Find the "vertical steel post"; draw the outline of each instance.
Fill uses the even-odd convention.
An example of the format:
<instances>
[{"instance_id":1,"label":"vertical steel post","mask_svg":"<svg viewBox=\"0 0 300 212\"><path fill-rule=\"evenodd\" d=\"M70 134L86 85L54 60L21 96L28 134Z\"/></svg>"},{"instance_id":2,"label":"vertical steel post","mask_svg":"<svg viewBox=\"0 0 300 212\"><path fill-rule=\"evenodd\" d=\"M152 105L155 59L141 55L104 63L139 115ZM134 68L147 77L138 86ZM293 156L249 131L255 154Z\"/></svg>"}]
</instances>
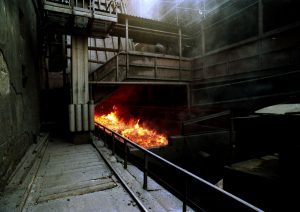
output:
<instances>
[{"instance_id":1,"label":"vertical steel post","mask_svg":"<svg viewBox=\"0 0 300 212\"><path fill-rule=\"evenodd\" d=\"M184 189L184 193L183 206L182 211L185 212L187 211L187 199L188 187L188 183L187 176L185 176L184 183L184 187L185 185Z\"/></svg>"},{"instance_id":2,"label":"vertical steel post","mask_svg":"<svg viewBox=\"0 0 300 212\"><path fill-rule=\"evenodd\" d=\"M202 47L201 52L203 57L205 54L205 47L206 49L205 44L205 32L204 25L202 22L201 27L201 43Z\"/></svg>"},{"instance_id":3,"label":"vertical steel post","mask_svg":"<svg viewBox=\"0 0 300 212\"><path fill-rule=\"evenodd\" d=\"M263 28L263 4L262 0L259 0L258 3L258 34L259 32L258 37L258 48L259 64L260 69L262 66L262 44Z\"/></svg>"},{"instance_id":4,"label":"vertical steel post","mask_svg":"<svg viewBox=\"0 0 300 212\"><path fill-rule=\"evenodd\" d=\"M148 156L146 152L144 154L144 178L143 189L147 190L147 186L148 172Z\"/></svg>"},{"instance_id":5,"label":"vertical steel post","mask_svg":"<svg viewBox=\"0 0 300 212\"><path fill-rule=\"evenodd\" d=\"M129 31L128 33L129 28L128 24L128 20L126 17L125 23L126 31L125 46L125 50L128 54L129 48Z\"/></svg>"},{"instance_id":6,"label":"vertical steel post","mask_svg":"<svg viewBox=\"0 0 300 212\"><path fill-rule=\"evenodd\" d=\"M129 49L129 31L128 33L129 28L128 24L128 20L127 17L125 21L126 29L126 36L125 43L126 59L126 77L127 79L127 75L129 70L129 53L128 55Z\"/></svg>"},{"instance_id":7,"label":"vertical steel post","mask_svg":"<svg viewBox=\"0 0 300 212\"><path fill-rule=\"evenodd\" d=\"M121 39L122 38L118 37L118 52L120 52L121 48Z\"/></svg>"},{"instance_id":8,"label":"vertical steel post","mask_svg":"<svg viewBox=\"0 0 300 212\"><path fill-rule=\"evenodd\" d=\"M124 169L127 169L127 141L125 138L124 143Z\"/></svg>"},{"instance_id":9,"label":"vertical steel post","mask_svg":"<svg viewBox=\"0 0 300 212\"><path fill-rule=\"evenodd\" d=\"M103 127L104 137L103 142L104 140L104 146L106 146L106 142L107 138L106 129L107 128Z\"/></svg>"},{"instance_id":10,"label":"vertical steel post","mask_svg":"<svg viewBox=\"0 0 300 212\"><path fill-rule=\"evenodd\" d=\"M154 72L155 70L154 75L154 79L158 78L157 77L157 57L154 57L154 64L155 68Z\"/></svg>"},{"instance_id":11,"label":"vertical steel post","mask_svg":"<svg viewBox=\"0 0 300 212\"><path fill-rule=\"evenodd\" d=\"M113 132L112 134L112 155L116 154L115 153L115 136Z\"/></svg>"},{"instance_id":12,"label":"vertical steel post","mask_svg":"<svg viewBox=\"0 0 300 212\"><path fill-rule=\"evenodd\" d=\"M191 93L190 84L188 84L186 85L187 93L187 105L189 111L191 108Z\"/></svg>"},{"instance_id":13,"label":"vertical steel post","mask_svg":"<svg viewBox=\"0 0 300 212\"><path fill-rule=\"evenodd\" d=\"M178 38L179 40L177 41L179 42L178 44L179 48L178 46L179 50L179 80L181 80L181 66L182 52L182 35L181 28L179 28L178 35L179 33Z\"/></svg>"}]
</instances>

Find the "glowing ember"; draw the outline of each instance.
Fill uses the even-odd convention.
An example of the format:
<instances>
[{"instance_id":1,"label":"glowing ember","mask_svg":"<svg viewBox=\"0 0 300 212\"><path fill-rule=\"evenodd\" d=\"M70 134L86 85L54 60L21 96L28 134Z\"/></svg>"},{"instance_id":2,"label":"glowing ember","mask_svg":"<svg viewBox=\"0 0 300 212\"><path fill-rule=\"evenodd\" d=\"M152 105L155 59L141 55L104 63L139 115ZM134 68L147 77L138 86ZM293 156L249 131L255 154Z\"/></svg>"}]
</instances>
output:
<instances>
[{"instance_id":1,"label":"glowing ember","mask_svg":"<svg viewBox=\"0 0 300 212\"><path fill-rule=\"evenodd\" d=\"M140 126L139 121L141 120L137 120L132 118L128 121L124 121L121 117L118 116L118 111L116 107L114 105L113 110L113 111L108 114L104 115L95 115L95 122L101 124L110 129L122 135L132 141L136 143L145 148L147 148L159 146L164 146L168 144L168 141L166 136L162 134L160 134L156 131L147 127L148 126Z\"/></svg>"}]
</instances>

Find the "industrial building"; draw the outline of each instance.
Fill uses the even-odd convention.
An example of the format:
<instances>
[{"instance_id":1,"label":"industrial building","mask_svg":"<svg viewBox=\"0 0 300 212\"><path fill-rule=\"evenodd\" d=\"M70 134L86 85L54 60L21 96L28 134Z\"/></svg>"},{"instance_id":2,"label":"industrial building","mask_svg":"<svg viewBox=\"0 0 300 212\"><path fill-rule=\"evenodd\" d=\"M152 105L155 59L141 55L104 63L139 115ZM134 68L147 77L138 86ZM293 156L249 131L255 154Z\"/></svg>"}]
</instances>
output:
<instances>
[{"instance_id":1,"label":"industrial building","mask_svg":"<svg viewBox=\"0 0 300 212\"><path fill-rule=\"evenodd\" d=\"M0 0L0 211L299 211L299 193L300 136L298 127L300 122L300 2L296 0L32 0Z\"/></svg>"}]
</instances>

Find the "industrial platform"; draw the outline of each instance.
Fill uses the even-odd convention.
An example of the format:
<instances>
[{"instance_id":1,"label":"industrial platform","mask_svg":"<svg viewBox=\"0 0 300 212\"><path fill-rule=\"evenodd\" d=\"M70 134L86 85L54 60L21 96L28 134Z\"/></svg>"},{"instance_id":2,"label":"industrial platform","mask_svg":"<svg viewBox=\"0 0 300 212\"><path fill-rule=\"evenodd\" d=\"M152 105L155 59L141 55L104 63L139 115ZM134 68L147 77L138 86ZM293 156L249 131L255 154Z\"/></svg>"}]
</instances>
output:
<instances>
[{"instance_id":1,"label":"industrial platform","mask_svg":"<svg viewBox=\"0 0 300 212\"><path fill-rule=\"evenodd\" d=\"M182 211L182 202L151 179L148 180L148 189L144 190L142 184L142 172L129 163L127 170L123 169L122 160L117 157L111 155L111 151L104 147L102 141L98 140L94 140L98 149L114 168L118 173L134 195L138 198L142 206L139 206L124 188L120 182L106 164L96 149L92 144L76 145L69 143L62 139L43 137L38 143L33 145L32 147L26 154L2 196L0 202L0 211Z\"/></svg>"}]
</instances>

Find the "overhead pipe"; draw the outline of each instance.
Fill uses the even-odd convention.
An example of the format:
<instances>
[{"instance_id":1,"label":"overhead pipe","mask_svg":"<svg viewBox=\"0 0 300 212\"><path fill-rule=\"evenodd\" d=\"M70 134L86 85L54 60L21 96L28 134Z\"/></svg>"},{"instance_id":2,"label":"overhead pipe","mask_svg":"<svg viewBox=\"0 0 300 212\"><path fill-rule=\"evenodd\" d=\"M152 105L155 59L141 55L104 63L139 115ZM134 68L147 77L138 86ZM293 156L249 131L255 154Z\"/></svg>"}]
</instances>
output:
<instances>
[{"instance_id":1,"label":"overhead pipe","mask_svg":"<svg viewBox=\"0 0 300 212\"><path fill-rule=\"evenodd\" d=\"M90 86L91 85L95 84L108 85L172 85L176 86L183 85L187 85L190 83L182 82L156 82L146 81L142 82L140 81L132 82L134 81L128 82L129 81L116 82L110 81L112 82L106 81L89 81Z\"/></svg>"}]
</instances>

